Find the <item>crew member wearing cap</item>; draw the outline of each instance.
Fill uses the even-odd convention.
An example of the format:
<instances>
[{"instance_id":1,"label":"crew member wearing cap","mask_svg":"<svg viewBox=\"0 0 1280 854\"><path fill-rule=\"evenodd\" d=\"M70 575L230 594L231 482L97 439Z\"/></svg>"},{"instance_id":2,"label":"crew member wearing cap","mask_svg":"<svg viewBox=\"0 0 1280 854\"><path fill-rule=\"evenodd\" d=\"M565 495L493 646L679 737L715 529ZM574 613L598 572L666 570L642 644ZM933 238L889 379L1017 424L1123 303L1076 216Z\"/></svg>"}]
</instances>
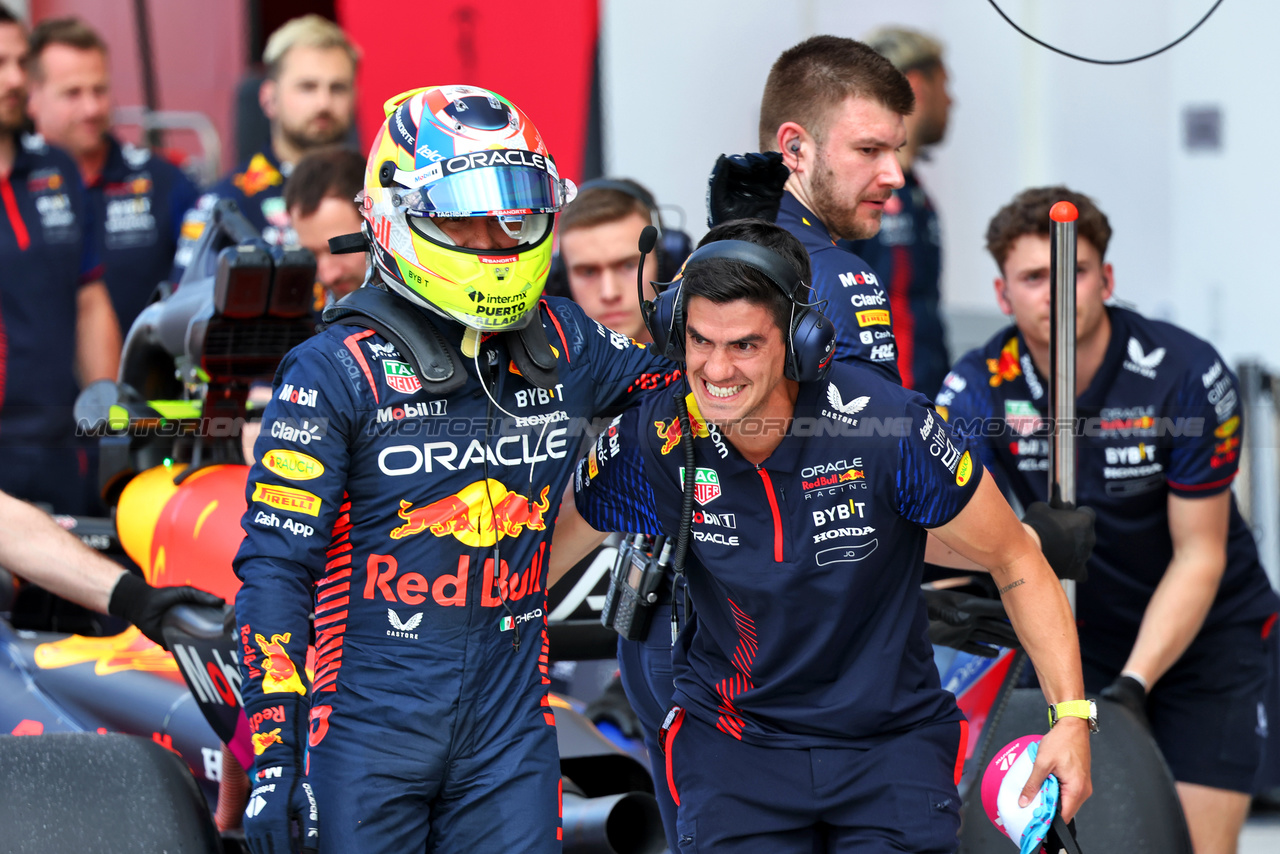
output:
<instances>
[{"instance_id":1,"label":"crew member wearing cap","mask_svg":"<svg viewBox=\"0 0 1280 854\"><path fill-rule=\"evenodd\" d=\"M870 264L888 292L892 313L894 338L898 352L897 365L904 385L931 397L937 393L950 364L940 309L941 238L937 213L914 168L929 147L944 141L951 103L941 43L921 32L902 28L882 28L866 36L866 43L886 58L906 77L914 96L915 109L903 117L907 142L896 151L905 182L885 203L879 231L871 238L849 242L850 249Z\"/></svg>"}]
</instances>

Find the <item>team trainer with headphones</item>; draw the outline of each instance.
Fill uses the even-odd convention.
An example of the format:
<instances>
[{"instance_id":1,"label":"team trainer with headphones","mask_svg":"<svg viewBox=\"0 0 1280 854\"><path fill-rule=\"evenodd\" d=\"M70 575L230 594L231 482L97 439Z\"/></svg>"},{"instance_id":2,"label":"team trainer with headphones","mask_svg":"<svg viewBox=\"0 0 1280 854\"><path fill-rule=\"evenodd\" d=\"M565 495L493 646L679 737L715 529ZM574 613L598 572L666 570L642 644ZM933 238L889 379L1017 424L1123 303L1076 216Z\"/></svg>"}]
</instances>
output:
<instances>
[{"instance_id":1,"label":"team trainer with headphones","mask_svg":"<svg viewBox=\"0 0 1280 854\"><path fill-rule=\"evenodd\" d=\"M724 852L953 851L960 821L955 778L963 753L965 724L952 695L941 689L925 635L926 608L919 589L927 534L990 570L1050 704L1058 704L1059 721L1044 739L1025 792L1032 795L1050 772L1061 782L1063 816L1069 820L1090 793L1088 722L1070 703L1084 698L1076 635L1067 601L1037 545L1013 514L971 448L926 402L869 367L833 363L833 326L810 304L810 261L803 245L784 229L760 220L738 220L712 228L681 274L645 309L656 348L687 367L687 381L652 395L617 419L577 468L576 507L594 528L687 538L687 580L694 611L674 650L675 704L659 736L682 849Z\"/></svg>"}]
</instances>

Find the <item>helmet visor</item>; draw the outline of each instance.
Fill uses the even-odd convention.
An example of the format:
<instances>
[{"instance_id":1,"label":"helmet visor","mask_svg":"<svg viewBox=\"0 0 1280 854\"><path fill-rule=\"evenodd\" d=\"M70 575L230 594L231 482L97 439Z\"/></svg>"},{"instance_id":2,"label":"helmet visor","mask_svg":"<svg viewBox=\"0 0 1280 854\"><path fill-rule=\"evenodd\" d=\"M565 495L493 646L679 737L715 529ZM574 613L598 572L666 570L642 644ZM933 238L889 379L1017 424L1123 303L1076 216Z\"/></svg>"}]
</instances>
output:
<instances>
[{"instance_id":1,"label":"helmet visor","mask_svg":"<svg viewBox=\"0 0 1280 854\"><path fill-rule=\"evenodd\" d=\"M502 165L485 167L446 174L400 196L399 204L407 215L419 217L456 216L524 215L556 212L573 197L573 185L540 168L522 165Z\"/></svg>"}]
</instances>

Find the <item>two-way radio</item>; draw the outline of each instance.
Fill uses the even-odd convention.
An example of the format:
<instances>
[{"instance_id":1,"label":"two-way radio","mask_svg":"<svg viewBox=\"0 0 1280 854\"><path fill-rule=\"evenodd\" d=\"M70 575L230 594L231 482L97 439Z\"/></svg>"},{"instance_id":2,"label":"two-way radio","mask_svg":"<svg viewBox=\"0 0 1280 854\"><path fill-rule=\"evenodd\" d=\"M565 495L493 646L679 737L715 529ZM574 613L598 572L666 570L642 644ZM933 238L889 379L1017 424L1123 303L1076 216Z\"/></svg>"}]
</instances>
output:
<instances>
[{"instance_id":1,"label":"two-way radio","mask_svg":"<svg viewBox=\"0 0 1280 854\"><path fill-rule=\"evenodd\" d=\"M610 578L601 617L603 626L613 629L626 640L640 640L646 637L655 610L658 605L661 587L670 567L673 545L670 539L662 536L652 537L637 533L632 538L623 538Z\"/></svg>"}]
</instances>

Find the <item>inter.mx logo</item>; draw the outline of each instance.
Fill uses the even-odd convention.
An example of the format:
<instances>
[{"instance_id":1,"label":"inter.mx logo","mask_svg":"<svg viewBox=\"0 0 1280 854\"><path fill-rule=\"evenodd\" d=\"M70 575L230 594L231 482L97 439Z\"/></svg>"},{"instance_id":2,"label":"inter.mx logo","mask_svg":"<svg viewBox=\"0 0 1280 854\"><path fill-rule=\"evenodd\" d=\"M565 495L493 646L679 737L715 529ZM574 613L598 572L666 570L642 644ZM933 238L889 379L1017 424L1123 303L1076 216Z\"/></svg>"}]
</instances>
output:
<instances>
[{"instance_id":1,"label":"inter.mx logo","mask_svg":"<svg viewBox=\"0 0 1280 854\"><path fill-rule=\"evenodd\" d=\"M721 495L721 488L717 472L711 468L698 467L695 471L695 477L694 498L699 505L706 505ZM685 480L685 468L680 466L679 475L682 486Z\"/></svg>"}]
</instances>

